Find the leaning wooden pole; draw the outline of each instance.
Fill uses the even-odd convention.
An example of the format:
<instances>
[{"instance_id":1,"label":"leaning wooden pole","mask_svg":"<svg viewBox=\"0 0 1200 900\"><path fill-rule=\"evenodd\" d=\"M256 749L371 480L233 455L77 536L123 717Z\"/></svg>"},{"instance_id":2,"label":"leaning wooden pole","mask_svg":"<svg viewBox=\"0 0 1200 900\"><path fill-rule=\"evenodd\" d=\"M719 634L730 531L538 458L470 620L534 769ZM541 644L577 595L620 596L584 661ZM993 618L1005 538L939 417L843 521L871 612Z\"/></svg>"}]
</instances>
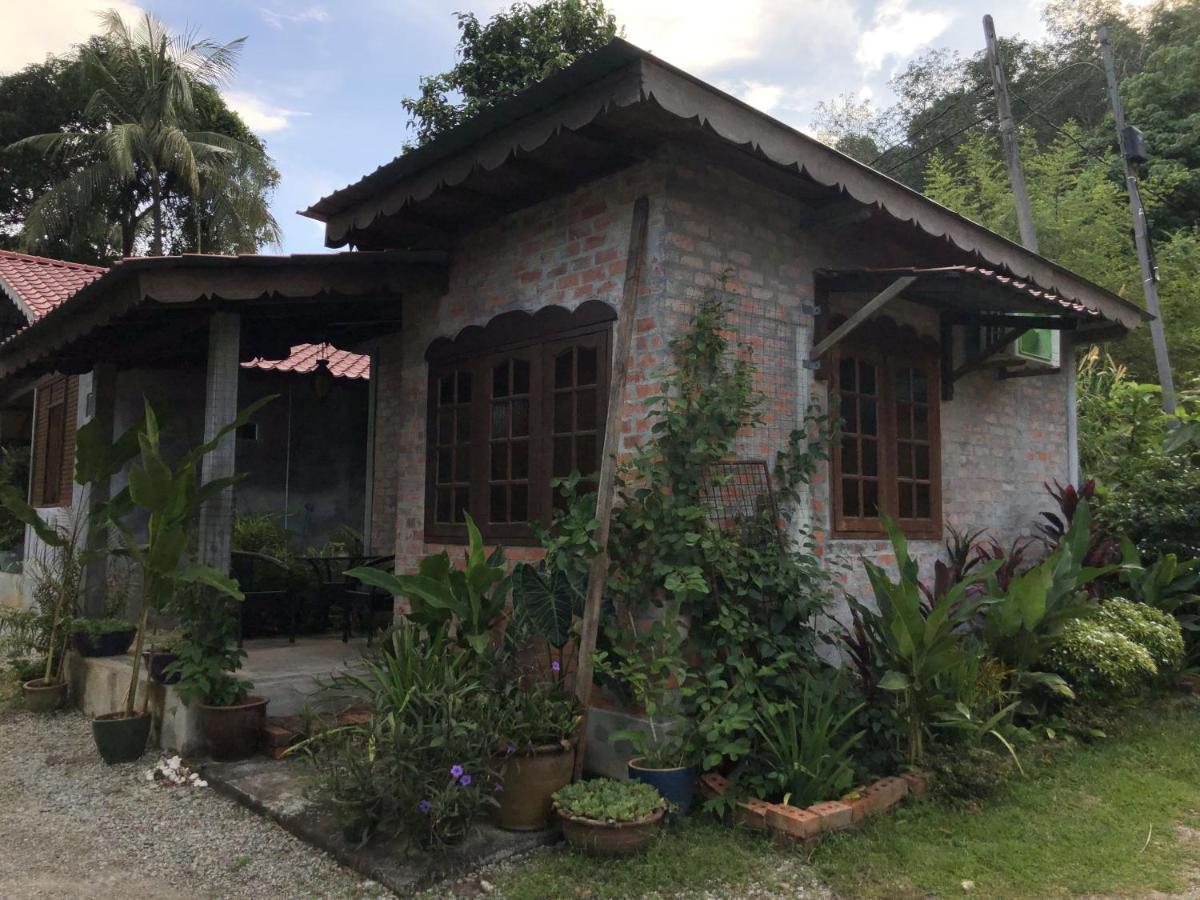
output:
<instances>
[{"instance_id":1,"label":"leaning wooden pole","mask_svg":"<svg viewBox=\"0 0 1200 900\"><path fill-rule=\"evenodd\" d=\"M608 566L607 548L613 505L616 461L621 435L621 421L641 278L647 247L649 200L642 195L634 203L613 365L609 386L604 443L598 481L595 537L599 551L591 561L579 640L576 691L584 717L574 765L574 777L578 779L582 771L586 750L588 717L594 678L592 655L595 649Z\"/></svg>"}]
</instances>

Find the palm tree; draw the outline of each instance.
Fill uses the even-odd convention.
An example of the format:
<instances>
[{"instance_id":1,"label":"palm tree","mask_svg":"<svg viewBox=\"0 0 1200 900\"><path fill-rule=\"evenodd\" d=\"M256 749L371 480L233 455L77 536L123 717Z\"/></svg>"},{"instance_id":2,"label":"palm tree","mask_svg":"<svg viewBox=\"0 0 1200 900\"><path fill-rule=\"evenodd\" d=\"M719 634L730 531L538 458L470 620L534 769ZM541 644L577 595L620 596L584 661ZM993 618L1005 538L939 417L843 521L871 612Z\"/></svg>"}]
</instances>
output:
<instances>
[{"instance_id":1,"label":"palm tree","mask_svg":"<svg viewBox=\"0 0 1200 900\"><path fill-rule=\"evenodd\" d=\"M149 214L151 255L164 254L164 204L174 193L190 199L196 208L239 219L267 243L279 242L279 230L261 191L246 190L246 175L270 169L270 163L261 149L217 132L191 130L197 120L193 89L196 85L219 86L234 72L245 37L221 45L191 34L173 35L148 12L131 28L114 9L102 14L103 36L81 47L82 76L90 94L84 118L104 124L102 130L79 129L27 137L10 147L31 147L51 156L84 151L88 161L68 178L49 189L32 204L24 224L23 241L32 247L52 236L68 234L82 222L96 219L98 210L114 208L122 255L131 256Z\"/></svg>"}]
</instances>

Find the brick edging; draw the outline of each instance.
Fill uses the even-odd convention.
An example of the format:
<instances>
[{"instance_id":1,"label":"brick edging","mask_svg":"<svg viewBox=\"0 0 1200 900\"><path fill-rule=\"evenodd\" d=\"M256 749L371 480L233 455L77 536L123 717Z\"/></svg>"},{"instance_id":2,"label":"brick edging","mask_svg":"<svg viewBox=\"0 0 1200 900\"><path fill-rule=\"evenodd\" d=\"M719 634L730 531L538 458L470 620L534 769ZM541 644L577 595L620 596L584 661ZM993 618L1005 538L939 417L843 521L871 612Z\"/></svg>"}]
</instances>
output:
<instances>
[{"instance_id":1,"label":"brick edging","mask_svg":"<svg viewBox=\"0 0 1200 900\"><path fill-rule=\"evenodd\" d=\"M755 830L769 831L780 841L813 841L824 833L845 829L860 823L870 816L886 812L909 796L919 800L927 794L929 777L927 772L917 771L880 779L840 801L828 801L801 808L752 799L738 801L734 814L734 821ZM700 778L701 791L709 798L723 796L729 788L729 781L717 773L707 773Z\"/></svg>"}]
</instances>

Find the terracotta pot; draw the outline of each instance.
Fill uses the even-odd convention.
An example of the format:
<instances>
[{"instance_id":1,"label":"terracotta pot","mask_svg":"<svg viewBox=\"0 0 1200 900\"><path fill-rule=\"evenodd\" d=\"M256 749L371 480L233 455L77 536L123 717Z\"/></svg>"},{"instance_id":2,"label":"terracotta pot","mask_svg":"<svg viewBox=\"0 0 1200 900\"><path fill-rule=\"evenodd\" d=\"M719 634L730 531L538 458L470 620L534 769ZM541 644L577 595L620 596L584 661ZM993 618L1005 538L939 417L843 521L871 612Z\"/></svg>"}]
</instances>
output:
<instances>
[{"instance_id":1,"label":"terracotta pot","mask_svg":"<svg viewBox=\"0 0 1200 900\"><path fill-rule=\"evenodd\" d=\"M151 724L151 716L147 713L139 713L127 718L124 712L117 712L96 717L92 722L93 735L98 751L106 763L111 764L133 762L140 758L145 751Z\"/></svg>"},{"instance_id":2,"label":"terracotta pot","mask_svg":"<svg viewBox=\"0 0 1200 900\"><path fill-rule=\"evenodd\" d=\"M266 708L269 700L249 696L243 703L230 706L214 706L199 704L203 730L211 757L219 761L233 761L247 758L255 754L261 746L266 724Z\"/></svg>"},{"instance_id":3,"label":"terracotta pot","mask_svg":"<svg viewBox=\"0 0 1200 900\"><path fill-rule=\"evenodd\" d=\"M68 687L66 681L49 681L39 678L25 682L22 687L24 697L26 704L31 711L39 713L51 712L62 706L67 696Z\"/></svg>"},{"instance_id":4,"label":"terracotta pot","mask_svg":"<svg viewBox=\"0 0 1200 900\"><path fill-rule=\"evenodd\" d=\"M502 829L513 831L537 831L549 827L552 813L552 796L556 791L570 783L574 768L576 738L556 744L536 748L530 753L514 754L506 758L501 769L501 783L503 790L496 796L500 804L492 812L494 823Z\"/></svg>"},{"instance_id":5,"label":"terracotta pot","mask_svg":"<svg viewBox=\"0 0 1200 900\"><path fill-rule=\"evenodd\" d=\"M613 823L573 816L559 810L565 837L573 848L594 856L617 857L633 856L640 852L653 840L660 830L666 810L662 807L645 819L637 822L623 823Z\"/></svg>"}]
</instances>

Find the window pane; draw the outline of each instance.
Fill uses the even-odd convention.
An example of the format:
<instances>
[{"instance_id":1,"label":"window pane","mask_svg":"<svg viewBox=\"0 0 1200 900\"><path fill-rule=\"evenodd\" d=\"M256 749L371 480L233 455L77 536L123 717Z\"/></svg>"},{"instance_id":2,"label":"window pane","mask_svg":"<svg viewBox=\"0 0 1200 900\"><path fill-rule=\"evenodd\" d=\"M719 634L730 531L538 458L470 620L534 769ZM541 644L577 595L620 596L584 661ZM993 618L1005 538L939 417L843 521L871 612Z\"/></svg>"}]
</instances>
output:
<instances>
[{"instance_id":1,"label":"window pane","mask_svg":"<svg viewBox=\"0 0 1200 900\"><path fill-rule=\"evenodd\" d=\"M897 473L900 478L911 478L913 474L912 457L912 445L907 443L900 443L897 448Z\"/></svg>"},{"instance_id":2,"label":"window pane","mask_svg":"<svg viewBox=\"0 0 1200 900\"><path fill-rule=\"evenodd\" d=\"M904 483L899 486L899 514L902 519L910 519L914 517L913 514L914 509L912 497L912 484Z\"/></svg>"},{"instance_id":3,"label":"window pane","mask_svg":"<svg viewBox=\"0 0 1200 900\"><path fill-rule=\"evenodd\" d=\"M514 522L523 522L528 520L528 488L524 485L513 485L510 490L510 520Z\"/></svg>"},{"instance_id":4,"label":"window pane","mask_svg":"<svg viewBox=\"0 0 1200 900\"><path fill-rule=\"evenodd\" d=\"M513 379L512 390L513 394L528 394L530 381L530 365L528 361L523 359L514 359L512 374Z\"/></svg>"},{"instance_id":5,"label":"window pane","mask_svg":"<svg viewBox=\"0 0 1200 900\"><path fill-rule=\"evenodd\" d=\"M493 386L492 393L493 397L498 398L507 397L509 394L509 361L505 360L493 368Z\"/></svg>"},{"instance_id":6,"label":"window pane","mask_svg":"<svg viewBox=\"0 0 1200 900\"><path fill-rule=\"evenodd\" d=\"M928 479L930 476L929 446L914 446L915 470L915 476L920 479Z\"/></svg>"},{"instance_id":7,"label":"window pane","mask_svg":"<svg viewBox=\"0 0 1200 900\"><path fill-rule=\"evenodd\" d=\"M873 436L878 434L878 427L876 415L876 401L864 399L861 402L860 412L861 416L860 433Z\"/></svg>"},{"instance_id":8,"label":"window pane","mask_svg":"<svg viewBox=\"0 0 1200 900\"><path fill-rule=\"evenodd\" d=\"M452 489L448 488L439 488L436 493L436 506L435 517L438 522L447 522L451 521L452 515L451 511L452 501Z\"/></svg>"},{"instance_id":9,"label":"window pane","mask_svg":"<svg viewBox=\"0 0 1200 900\"><path fill-rule=\"evenodd\" d=\"M507 437L509 433L508 429L509 423L509 405L506 401L492 404L491 425L491 438L500 438Z\"/></svg>"},{"instance_id":10,"label":"window pane","mask_svg":"<svg viewBox=\"0 0 1200 900\"><path fill-rule=\"evenodd\" d=\"M864 440L861 444L862 466L862 474L873 477L878 475L878 442L871 440Z\"/></svg>"},{"instance_id":11,"label":"window pane","mask_svg":"<svg viewBox=\"0 0 1200 900\"><path fill-rule=\"evenodd\" d=\"M878 506L878 482L869 480L863 482L863 515L866 517L878 517L879 513Z\"/></svg>"},{"instance_id":12,"label":"window pane","mask_svg":"<svg viewBox=\"0 0 1200 900\"><path fill-rule=\"evenodd\" d=\"M576 428L580 430L590 430L596 428L597 408L597 392L593 389L577 391L577 405Z\"/></svg>"},{"instance_id":13,"label":"window pane","mask_svg":"<svg viewBox=\"0 0 1200 900\"><path fill-rule=\"evenodd\" d=\"M554 384L556 388L564 388L573 386L574 382L573 375L573 369L574 353L573 349L567 349L557 354L555 361L555 375Z\"/></svg>"},{"instance_id":14,"label":"window pane","mask_svg":"<svg viewBox=\"0 0 1200 900\"><path fill-rule=\"evenodd\" d=\"M597 349L593 347L578 347L577 352L577 363L578 371L577 384L582 385L593 385L597 383L598 369L598 356Z\"/></svg>"},{"instance_id":15,"label":"window pane","mask_svg":"<svg viewBox=\"0 0 1200 900\"><path fill-rule=\"evenodd\" d=\"M911 438L912 426L911 422L912 412L912 406L905 404L897 404L896 411L897 433L899 438L906 439Z\"/></svg>"},{"instance_id":16,"label":"window pane","mask_svg":"<svg viewBox=\"0 0 1200 900\"><path fill-rule=\"evenodd\" d=\"M512 400L511 407L511 434L515 437L523 437L529 435L529 400L525 399Z\"/></svg>"},{"instance_id":17,"label":"window pane","mask_svg":"<svg viewBox=\"0 0 1200 900\"><path fill-rule=\"evenodd\" d=\"M453 481L453 474L451 466L452 462L452 450L448 448L438 450L437 454L436 471L436 479L437 483L447 483Z\"/></svg>"},{"instance_id":18,"label":"window pane","mask_svg":"<svg viewBox=\"0 0 1200 900\"><path fill-rule=\"evenodd\" d=\"M471 419L469 411L464 409L460 411L457 417L457 442L469 442L471 438Z\"/></svg>"},{"instance_id":19,"label":"window pane","mask_svg":"<svg viewBox=\"0 0 1200 900\"><path fill-rule=\"evenodd\" d=\"M596 470L599 452L596 436L591 434L578 436L576 446L576 465L582 475L588 475Z\"/></svg>"},{"instance_id":20,"label":"window pane","mask_svg":"<svg viewBox=\"0 0 1200 900\"><path fill-rule=\"evenodd\" d=\"M518 441L512 443L510 448L511 464L510 477L514 479L523 479L528 477L529 469L529 445L527 441Z\"/></svg>"},{"instance_id":21,"label":"window pane","mask_svg":"<svg viewBox=\"0 0 1200 900\"><path fill-rule=\"evenodd\" d=\"M437 418L438 425L437 430L437 444L449 444L454 442L454 432L455 416L453 411L444 411L440 412Z\"/></svg>"},{"instance_id":22,"label":"window pane","mask_svg":"<svg viewBox=\"0 0 1200 900\"><path fill-rule=\"evenodd\" d=\"M867 395L876 395L876 368L873 364L863 361L859 361L859 385L858 392Z\"/></svg>"},{"instance_id":23,"label":"window pane","mask_svg":"<svg viewBox=\"0 0 1200 900\"><path fill-rule=\"evenodd\" d=\"M923 406L914 407L914 437L921 440L928 440L929 436L928 421L928 408Z\"/></svg>"},{"instance_id":24,"label":"window pane","mask_svg":"<svg viewBox=\"0 0 1200 900\"><path fill-rule=\"evenodd\" d=\"M895 376L895 399L901 403L909 403L912 399L912 392L910 380L910 369L900 369Z\"/></svg>"},{"instance_id":25,"label":"window pane","mask_svg":"<svg viewBox=\"0 0 1200 900\"><path fill-rule=\"evenodd\" d=\"M455 448L455 463L454 480L460 482L465 482L469 480L470 476L470 449L469 444Z\"/></svg>"},{"instance_id":26,"label":"window pane","mask_svg":"<svg viewBox=\"0 0 1200 900\"><path fill-rule=\"evenodd\" d=\"M857 400L852 397L844 397L840 410L843 421L842 427L845 432L853 434L858 432L859 424L857 404Z\"/></svg>"},{"instance_id":27,"label":"window pane","mask_svg":"<svg viewBox=\"0 0 1200 900\"><path fill-rule=\"evenodd\" d=\"M926 371L919 369L913 369L911 372L913 388L913 396L915 401L919 403L928 403L928 381Z\"/></svg>"},{"instance_id":28,"label":"window pane","mask_svg":"<svg viewBox=\"0 0 1200 900\"><path fill-rule=\"evenodd\" d=\"M496 523L508 522L507 507L507 487L500 485L493 485L490 490L490 504L489 508L490 516L490 521Z\"/></svg>"},{"instance_id":29,"label":"window pane","mask_svg":"<svg viewBox=\"0 0 1200 900\"><path fill-rule=\"evenodd\" d=\"M440 379L439 392L439 402L445 404L453 403L454 393L454 374L444 376Z\"/></svg>"},{"instance_id":30,"label":"window pane","mask_svg":"<svg viewBox=\"0 0 1200 900\"><path fill-rule=\"evenodd\" d=\"M843 358L840 363L839 370L839 386L841 390L853 392L856 388L855 373L855 361L852 359Z\"/></svg>"},{"instance_id":31,"label":"window pane","mask_svg":"<svg viewBox=\"0 0 1200 900\"><path fill-rule=\"evenodd\" d=\"M468 371L463 371L458 373L457 388L457 403L469 403L471 399L472 387L472 373Z\"/></svg>"},{"instance_id":32,"label":"window pane","mask_svg":"<svg viewBox=\"0 0 1200 900\"><path fill-rule=\"evenodd\" d=\"M554 433L561 433L573 431L573 418L572 414L573 400L573 394L569 391L554 394Z\"/></svg>"},{"instance_id":33,"label":"window pane","mask_svg":"<svg viewBox=\"0 0 1200 900\"><path fill-rule=\"evenodd\" d=\"M465 513L467 509L469 501L469 493L467 488L456 488L454 491L454 498L453 521L456 523L465 523Z\"/></svg>"},{"instance_id":34,"label":"window pane","mask_svg":"<svg viewBox=\"0 0 1200 900\"><path fill-rule=\"evenodd\" d=\"M568 437L555 437L553 444L553 457L552 474L556 477L564 477L570 475L573 467L572 458L572 439Z\"/></svg>"},{"instance_id":35,"label":"window pane","mask_svg":"<svg viewBox=\"0 0 1200 900\"><path fill-rule=\"evenodd\" d=\"M916 517L924 519L931 518L931 491L929 485L919 484L915 486L916 500Z\"/></svg>"},{"instance_id":36,"label":"window pane","mask_svg":"<svg viewBox=\"0 0 1200 900\"><path fill-rule=\"evenodd\" d=\"M841 445L841 464L842 472L848 474L858 474L859 470L858 465L858 441L853 438L843 438Z\"/></svg>"},{"instance_id":37,"label":"window pane","mask_svg":"<svg viewBox=\"0 0 1200 900\"><path fill-rule=\"evenodd\" d=\"M844 479L842 483L842 515L850 517L859 517L861 514L861 509L859 503L859 482L854 479Z\"/></svg>"},{"instance_id":38,"label":"window pane","mask_svg":"<svg viewBox=\"0 0 1200 900\"><path fill-rule=\"evenodd\" d=\"M490 478L494 481L506 480L508 476L507 453L507 445L504 443L492 443L491 450Z\"/></svg>"}]
</instances>

